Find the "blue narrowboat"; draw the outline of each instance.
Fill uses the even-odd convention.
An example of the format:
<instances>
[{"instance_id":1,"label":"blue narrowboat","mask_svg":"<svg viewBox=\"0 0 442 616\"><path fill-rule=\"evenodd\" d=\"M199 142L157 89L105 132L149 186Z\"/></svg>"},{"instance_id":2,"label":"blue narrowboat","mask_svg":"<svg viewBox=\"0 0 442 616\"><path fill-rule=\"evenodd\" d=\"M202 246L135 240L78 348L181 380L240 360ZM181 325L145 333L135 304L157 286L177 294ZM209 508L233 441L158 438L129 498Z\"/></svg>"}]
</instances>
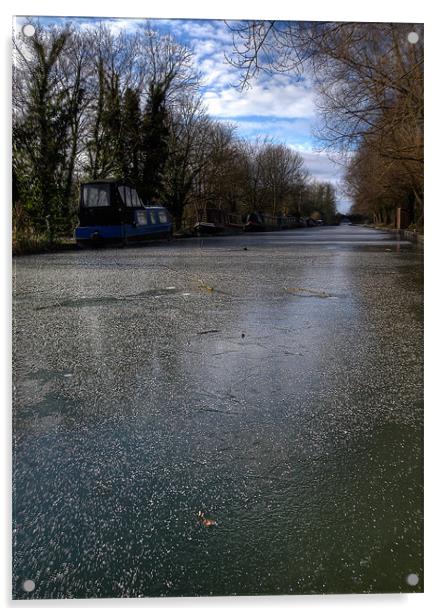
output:
<instances>
[{"instance_id":1,"label":"blue narrowboat","mask_svg":"<svg viewBox=\"0 0 442 616\"><path fill-rule=\"evenodd\" d=\"M116 180L97 180L81 184L80 190L79 217L79 224L75 231L75 238L78 244L97 244L111 242L120 242L125 244L129 242L162 237L170 238L172 234L172 221L167 209L161 206L145 206L142 202L135 187L128 182Z\"/></svg>"}]
</instances>

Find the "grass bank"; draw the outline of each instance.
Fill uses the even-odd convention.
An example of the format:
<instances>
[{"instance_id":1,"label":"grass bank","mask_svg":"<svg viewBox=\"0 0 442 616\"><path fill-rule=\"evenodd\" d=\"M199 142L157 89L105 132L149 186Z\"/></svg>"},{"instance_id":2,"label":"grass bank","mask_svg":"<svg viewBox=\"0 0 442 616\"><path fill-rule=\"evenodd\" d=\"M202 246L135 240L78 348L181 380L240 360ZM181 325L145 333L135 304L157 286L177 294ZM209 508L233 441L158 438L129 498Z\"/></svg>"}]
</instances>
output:
<instances>
[{"instance_id":1,"label":"grass bank","mask_svg":"<svg viewBox=\"0 0 442 616\"><path fill-rule=\"evenodd\" d=\"M39 234L35 232L19 233L13 233L12 238L12 252L13 256L17 256L31 254L45 253L64 250L73 250L78 249L74 239L69 237L61 237L50 241L45 234Z\"/></svg>"}]
</instances>

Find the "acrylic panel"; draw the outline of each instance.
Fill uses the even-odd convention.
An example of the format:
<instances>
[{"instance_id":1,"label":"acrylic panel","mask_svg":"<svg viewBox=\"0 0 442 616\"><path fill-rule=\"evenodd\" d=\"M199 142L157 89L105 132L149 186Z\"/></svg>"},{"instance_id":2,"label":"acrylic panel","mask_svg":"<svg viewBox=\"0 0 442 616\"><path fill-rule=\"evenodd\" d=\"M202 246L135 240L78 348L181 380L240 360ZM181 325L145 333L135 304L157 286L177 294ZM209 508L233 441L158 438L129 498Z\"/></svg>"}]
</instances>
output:
<instances>
[{"instance_id":1,"label":"acrylic panel","mask_svg":"<svg viewBox=\"0 0 442 616\"><path fill-rule=\"evenodd\" d=\"M13 501L13 599L40 599L423 592L423 24L253 21L18 16L13 29Z\"/></svg>"}]
</instances>

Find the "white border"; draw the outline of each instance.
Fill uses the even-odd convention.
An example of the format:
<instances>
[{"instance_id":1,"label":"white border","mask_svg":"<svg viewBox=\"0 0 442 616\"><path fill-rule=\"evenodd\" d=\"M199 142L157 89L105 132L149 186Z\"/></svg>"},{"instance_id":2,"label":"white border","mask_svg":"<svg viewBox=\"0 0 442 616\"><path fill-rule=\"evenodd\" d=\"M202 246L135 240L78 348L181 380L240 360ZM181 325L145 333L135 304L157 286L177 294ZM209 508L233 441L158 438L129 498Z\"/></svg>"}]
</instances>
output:
<instances>
[{"instance_id":1,"label":"white border","mask_svg":"<svg viewBox=\"0 0 442 616\"><path fill-rule=\"evenodd\" d=\"M211 3L200 0L187 0L183 3L176 0L169 0L163 3L128 0L120 3L116 0L102 1L81 0L60 2L56 0L18 0L9 3L12 7L12 12L17 15L24 14L93 16L155 18L171 17L182 18L233 19L260 18L333 20L384 21L422 21L424 10L423 3L404 0L399 3L388 3L383 0L371 0L367 4L353 2L349 0L335 0L331 2L324 0L315 0L315 2L289 3L283 0L275 0L271 2L260 0L225 0L219 3Z\"/></svg>"}]
</instances>

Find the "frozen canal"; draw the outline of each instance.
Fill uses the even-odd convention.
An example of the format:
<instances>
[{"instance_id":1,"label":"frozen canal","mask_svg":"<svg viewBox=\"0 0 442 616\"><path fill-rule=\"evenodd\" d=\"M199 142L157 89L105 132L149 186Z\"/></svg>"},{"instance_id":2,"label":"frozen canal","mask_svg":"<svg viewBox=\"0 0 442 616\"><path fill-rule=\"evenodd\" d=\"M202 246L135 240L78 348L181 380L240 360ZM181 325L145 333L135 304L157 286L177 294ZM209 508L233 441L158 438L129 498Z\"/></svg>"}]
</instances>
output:
<instances>
[{"instance_id":1,"label":"frozen canal","mask_svg":"<svg viewBox=\"0 0 442 616\"><path fill-rule=\"evenodd\" d=\"M14 598L54 598L423 591L422 552L422 440L423 430L422 363L423 359L422 250L375 230L345 225L273 233L175 241L122 249L90 250L15 258L14 330L13 593Z\"/></svg>"}]
</instances>

